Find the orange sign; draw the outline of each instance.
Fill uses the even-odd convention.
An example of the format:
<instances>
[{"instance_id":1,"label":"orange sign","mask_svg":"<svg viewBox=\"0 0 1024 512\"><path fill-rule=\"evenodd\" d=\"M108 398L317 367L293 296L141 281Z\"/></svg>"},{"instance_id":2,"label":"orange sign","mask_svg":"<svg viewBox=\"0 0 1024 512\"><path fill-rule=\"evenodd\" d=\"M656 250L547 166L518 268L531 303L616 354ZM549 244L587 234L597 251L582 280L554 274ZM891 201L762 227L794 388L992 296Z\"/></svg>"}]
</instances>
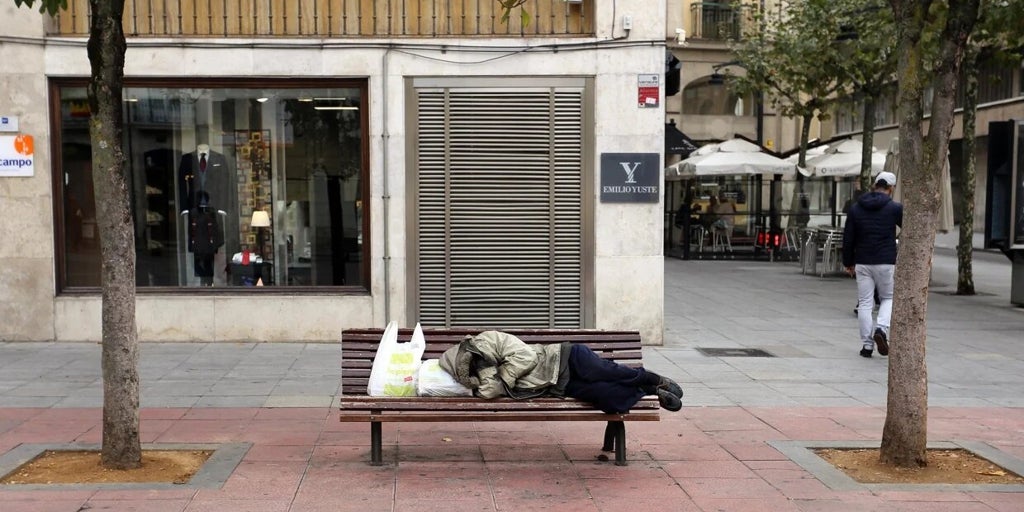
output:
<instances>
[{"instance_id":1,"label":"orange sign","mask_svg":"<svg viewBox=\"0 0 1024 512\"><path fill-rule=\"evenodd\" d=\"M34 173L34 147L32 135L18 135L16 136L0 136L0 177L31 177Z\"/></svg>"},{"instance_id":2,"label":"orange sign","mask_svg":"<svg viewBox=\"0 0 1024 512\"><path fill-rule=\"evenodd\" d=\"M20 135L15 137L14 142L14 148L17 153L24 156L31 156L34 154L33 139L31 135Z\"/></svg>"}]
</instances>

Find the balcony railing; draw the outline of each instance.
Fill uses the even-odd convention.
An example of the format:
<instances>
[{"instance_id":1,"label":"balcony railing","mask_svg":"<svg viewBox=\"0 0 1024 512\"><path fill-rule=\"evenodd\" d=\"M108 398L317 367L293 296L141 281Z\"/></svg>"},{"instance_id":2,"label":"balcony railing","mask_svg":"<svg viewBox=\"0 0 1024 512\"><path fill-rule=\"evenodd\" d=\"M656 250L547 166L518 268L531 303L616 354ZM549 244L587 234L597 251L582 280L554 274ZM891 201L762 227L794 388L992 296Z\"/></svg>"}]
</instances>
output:
<instances>
[{"instance_id":1,"label":"balcony railing","mask_svg":"<svg viewBox=\"0 0 1024 512\"><path fill-rule=\"evenodd\" d=\"M594 1L529 0L521 7L513 10L508 23L501 22L502 8L496 0L126 0L123 27L128 37L329 37L350 38L441 37L537 37L588 36L594 34ZM69 0L67 9L60 13L51 31L54 35L87 36L89 31L89 0ZM519 15L524 8L530 14L530 23L523 27Z\"/></svg>"},{"instance_id":2,"label":"balcony railing","mask_svg":"<svg viewBox=\"0 0 1024 512\"><path fill-rule=\"evenodd\" d=\"M745 29L753 23L752 7L727 3L697 2L690 5L690 18L692 22L690 37L698 39L726 41L731 39L736 40L742 39Z\"/></svg>"}]
</instances>

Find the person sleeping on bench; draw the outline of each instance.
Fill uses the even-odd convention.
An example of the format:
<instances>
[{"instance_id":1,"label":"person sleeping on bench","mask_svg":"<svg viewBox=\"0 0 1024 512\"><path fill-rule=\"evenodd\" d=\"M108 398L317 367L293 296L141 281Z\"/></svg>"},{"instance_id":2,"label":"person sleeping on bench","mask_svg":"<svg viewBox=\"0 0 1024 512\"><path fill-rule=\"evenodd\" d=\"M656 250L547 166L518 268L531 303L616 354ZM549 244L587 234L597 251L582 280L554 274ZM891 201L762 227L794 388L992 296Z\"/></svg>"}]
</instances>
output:
<instances>
[{"instance_id":1,"label":"person sleeping on bench","mask_svg":"<svg viewBox=\"0 0 1024 512\"><path fill-rule=\"evenodd\" d=\"M462 384L473 390L475 397L494 398L505 396L515 399L526 399L544 396L568 397L593 404L598 409L609 414L624 414L645 395L658 395L660 407L673 411L681 410L683 391L675 381L641 368L632 368L602 358L587 346L568 342L545 344L526 344L514 335L497 331L486 331L476 335L468 335L458 344L445 351L439 359L440 366Z\"/></svg>"}]
</instances>

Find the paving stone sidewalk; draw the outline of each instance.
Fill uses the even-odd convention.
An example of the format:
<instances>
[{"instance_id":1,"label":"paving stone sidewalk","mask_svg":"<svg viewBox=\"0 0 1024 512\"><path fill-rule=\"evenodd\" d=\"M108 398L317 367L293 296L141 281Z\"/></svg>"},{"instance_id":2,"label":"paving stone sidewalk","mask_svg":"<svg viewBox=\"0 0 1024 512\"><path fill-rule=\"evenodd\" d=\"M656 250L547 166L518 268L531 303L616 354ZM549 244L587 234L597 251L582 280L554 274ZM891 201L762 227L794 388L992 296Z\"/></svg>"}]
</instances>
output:
<instances>
[{"instance_id":1,"label":"paving stone sidewalk","mask_svg":"<svg viewBox=\"0 0 1024 512\"><path fill-rule=\"evenodd\" d=\"M126 511L289 511L517 510L616 511L631 509L698 511L1024 511L1024 496L1018 488L919 487L840 485L808 467L786 447L817 441L878 442L885 414L887 358L860 358L853 312L855 289L852 279L802 275L797 264L742 261L685 261L665 259L666 345L645 349L645 364L680 381L687 393L681 413L665 413L660 423L628 425L629 467L596 460L604 425L572 423L409 424L384 426L386 467L368 467L369 426L337 422L338 346L334 344L162 343L142 347L142 434L144 443L205 443L245 447L221 486L150 489L108 487L32 488L0 485L0 512L105 510ZM953 297L956 260L950 248L938 246L929 305L929 441L985 446L1014 465L1024 458L1024 310L1009 305L1009 262L1001 254L975 254L975 277L981 296ZM101 442L99 347L95 343L0 343L0 461L19 446ZM758 348L775 357L708 357L703 348Z\"/></svg>"}]
</instances>

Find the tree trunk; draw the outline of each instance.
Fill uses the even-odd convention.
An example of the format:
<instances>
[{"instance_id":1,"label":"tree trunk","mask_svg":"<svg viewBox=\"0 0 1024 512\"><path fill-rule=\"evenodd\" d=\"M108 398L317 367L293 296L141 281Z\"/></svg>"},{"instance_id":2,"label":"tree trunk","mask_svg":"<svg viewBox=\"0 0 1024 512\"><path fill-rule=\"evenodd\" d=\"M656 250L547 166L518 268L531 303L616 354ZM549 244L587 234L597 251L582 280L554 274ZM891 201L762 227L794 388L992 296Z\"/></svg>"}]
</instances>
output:
<instances>
[{"instance_id":1,"label":"tree trunk","mask_svg":"<svg viewBox=\"0 0 1024 512\"><path fill-rule=\"evenodd\" d=\"M805 178L803 174L798 172L796 175L796 188L791 199L788 227L798 226L803 227L807 225L809 217L809 209L805 208L801 200L805 192L804 184ZM802 117L800 139L800 147L798 159L798 166L802 168L806 168L806 154L809 141L810 124L813 119L813 115L805 113ZM780 224L779 229L781 229L781 217ZM779 199L781 204L782 198Z\"/></svg>"},{"instance_id":2,"label":"tree trunk","mask_svg":"<svg viewBox=\"0 0 1024 512\"><path fill-rule=\"evenodd\" d=\"M117 469L140 467L138 345L135 318L135 243L129 191L122 141L122 84L126 44L122 24L124 0L90 0L91 13L88 54L92 69L88 92L91 111L90 123L93 175L101 249L102 285L102 369L104 389L102 450L101 461L105 467Z\"/></svg>"},{"instance_id":3,"label":"tree trunk","mask_svg":"<svg viewBox=\"0 0 1024 512\"><path fill-rule=\"evenodd\" d=\"M972 265L973 254L974 214L976 176L975 138L978 97L978 76L977 65L979 50L973 45L968 45L965 51L963 66L965 81L963 116L963 166L961 178L961 198L959 202L960 229L957 248L958 266L957 295L975 295Z\"/></svg>"},{"instance_id":4,"label":"tree trunk","mask_svg":"<svg viewBox=\"0 0 1024 512\"><path fill-rule=\"evenodd\" d=\"M806 154L809 141L809 137L810 125L814 115L808 114L803 114L801 122L800 147L798 161L798 166L802 168L806 167ZM798 179L800 179L801 173L798 173Z\"/></svg>"},{"instance_id":5,"label":"tree trunk","mask_svg":"<svg viewBox=\"0 0 1024 512\"><path fill-rule=\"evenodd\" d=\"M862 140L862 160L860 178L860 190L867 191L871 189L871 175L873 140L873 135L875 127L875 112L876 100L874 94L866 94L864 97L864 104Z\"/></svg>"},{"instance_id":6,"label":"tree trunk","mask_svg":"<svg viewBox=\"0 0 1024 512\"><path fill-rule=\"evenodd\" d=\"M890 0L897 26L898 68L899 165L905 208L896 272L888 374L888 401L880 453L882 463L905 467L927 465L927 411L926 326L930 270L939 202L939 179L946 156L953 119L954 94L964 47L977 16L979 0L948 0L949 8L942 30L937 64L931 74L925 75L922 34L928 21L929 2L913 0ZM922 135L923 109L921 99L930 77L934 90L927 140Z\"/></svg>"}]
</instances>

